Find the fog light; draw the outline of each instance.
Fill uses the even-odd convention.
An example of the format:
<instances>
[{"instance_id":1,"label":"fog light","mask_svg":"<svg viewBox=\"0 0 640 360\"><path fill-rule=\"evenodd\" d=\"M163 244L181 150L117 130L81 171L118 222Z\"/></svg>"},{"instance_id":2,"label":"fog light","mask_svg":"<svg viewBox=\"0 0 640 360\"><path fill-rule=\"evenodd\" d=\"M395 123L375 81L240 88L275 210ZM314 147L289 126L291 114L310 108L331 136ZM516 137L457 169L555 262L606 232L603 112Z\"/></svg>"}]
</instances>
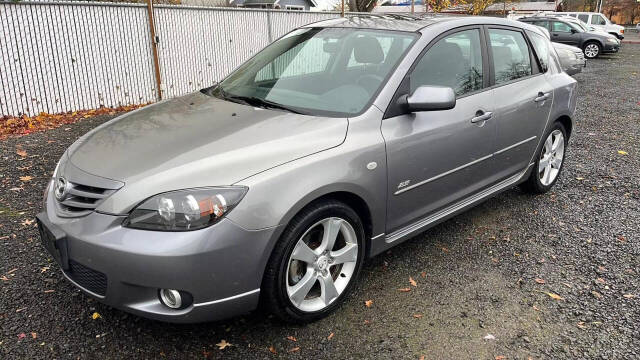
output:
<instances>
[{"instance_id":1,"label":"fog light","mask_svg":"<svg viewBox=\"0 0 640 360\"><path fill-rule=\"evenodd\" d=\"M174 309L179 309L182 305L182 297L179 291L170 289L161 289L159 293L162 303L167 306Z\"/></svg>"}]
</instances>

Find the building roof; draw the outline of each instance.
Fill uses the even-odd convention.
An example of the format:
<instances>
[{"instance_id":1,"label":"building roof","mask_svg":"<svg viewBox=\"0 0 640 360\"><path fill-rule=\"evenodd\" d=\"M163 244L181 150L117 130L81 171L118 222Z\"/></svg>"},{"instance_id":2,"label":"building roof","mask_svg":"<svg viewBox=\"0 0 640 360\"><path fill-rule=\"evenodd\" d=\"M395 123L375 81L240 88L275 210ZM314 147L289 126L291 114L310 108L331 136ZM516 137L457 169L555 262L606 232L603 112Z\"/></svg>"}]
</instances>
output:
<instances>
[{"instance_id":1,"label":"building roof","mask_svg":"<svg viewBox=\"0 0 640 360\"><path fill-rule=\"evenodd\" d=\"M404 31L417 31L434 23L448 21L456 19L455 17L432 16L417 14L381 14L354 15L341 18L337 18L318 22L306 25L310 27L340 27L359 28L380 29Z\"/></svg>"},{"instance_id":2,"label":"building roof","mask_svg":"<svg viewBox=\"0 0 640 360\"><path fill-rule=\"evenodd\" d=\"M506 3L506 7L504 2L502 2L493 4L487 7L484 11L491 12L501 12L506 8L506 11L512 11L510 10L519 11L556 11L556 3L552 1L553 2L510 2ZM558 5L562 4L558 1Z\"/></svg>"}]
</instances>

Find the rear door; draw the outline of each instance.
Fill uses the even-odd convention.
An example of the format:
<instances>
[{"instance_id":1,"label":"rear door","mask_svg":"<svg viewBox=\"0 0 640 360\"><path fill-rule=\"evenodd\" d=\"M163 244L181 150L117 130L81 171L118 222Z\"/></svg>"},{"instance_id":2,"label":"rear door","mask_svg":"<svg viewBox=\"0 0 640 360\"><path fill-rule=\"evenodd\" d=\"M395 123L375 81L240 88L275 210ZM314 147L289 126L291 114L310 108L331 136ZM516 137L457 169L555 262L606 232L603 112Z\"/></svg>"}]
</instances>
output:
<instances>
[{"instance_id":1,"label":"rear door","mask_svg":"<svg viewBox=\"0 0 640 360\"><path fill-rule=\"evenodd\" d=\"M397 230L486 186L494 175L491 165L491 159L495 146L496 125L492 118L493 109L491 91L487 91L488 81L487 59L483 28L479 25L451 30L431 42L409 71L385 115L381 130L386 143L388 174L388 189L387 234ZM450 110L407 113L394 108L398 98L411 93L417 88L424 85L450 86L456 93L456 106Z\"/></svg>"},{"instance_id":2,"label":"rear door","mask_svg":"<svg viewBox=\"0 0 640 360\"><path fill-rule=\"evenodd\" d=\"M493 77L493 97L495 101L495 121L497 126L496 151L494 158L495 171L501 179L508 177L524 169L528 166L548 119L553 97L552 87L548 82L545 75L547 68L540 65L530 42L521 29L506 27L486 27L488 46ZM540 55L544 58L548 56L547 40L541 37L540 41L545 44L538 52L547 51Z\"/></svg>"}]
</instances>

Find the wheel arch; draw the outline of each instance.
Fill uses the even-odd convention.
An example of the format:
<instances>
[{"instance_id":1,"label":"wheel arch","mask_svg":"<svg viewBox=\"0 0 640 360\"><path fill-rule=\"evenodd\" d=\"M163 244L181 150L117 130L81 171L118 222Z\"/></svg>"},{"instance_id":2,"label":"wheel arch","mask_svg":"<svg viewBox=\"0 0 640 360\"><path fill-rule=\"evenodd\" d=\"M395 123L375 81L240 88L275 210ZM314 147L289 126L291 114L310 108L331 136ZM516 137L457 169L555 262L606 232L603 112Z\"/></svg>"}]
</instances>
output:
<instances>
[{"instance_id":1,"label":"wheel arch","mask_svg":"<svg viewBox=\"0 0 640 360\"><path fill-rule=\"evenodd\" d=\"M564 127L567 133L568 140L571 136L573 128L573 121L570 116L569 116L565 114L556 118L554 122L560 122Z\"/></svg>"}]
</instances>

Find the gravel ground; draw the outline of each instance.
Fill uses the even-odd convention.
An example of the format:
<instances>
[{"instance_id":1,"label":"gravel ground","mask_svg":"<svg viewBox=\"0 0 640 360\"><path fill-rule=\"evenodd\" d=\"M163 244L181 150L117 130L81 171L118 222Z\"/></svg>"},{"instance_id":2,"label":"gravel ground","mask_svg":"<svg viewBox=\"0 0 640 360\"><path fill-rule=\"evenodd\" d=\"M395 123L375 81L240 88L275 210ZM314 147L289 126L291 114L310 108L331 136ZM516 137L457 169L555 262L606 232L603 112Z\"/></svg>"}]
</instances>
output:
<instances>
[{"instance_id":1,"label":"gravel ground","mask_svg":"<svg viewBox=\"0 0 640 360\"><path fill-rule=\"evenodd\" d=\"M286 357L309 358L456 358L490 359L499 358L640 358L640 182L640 84L637 73L640 68L640 45L625 45L620 53L592 61L582 74L577 75L580 93L576 128L570 142L565 169L553 192L532 198L515 188L367 262L358 288L334 315L307 326L290 326L259 312L223 322L193 325L174 325L146 320L109 308L87 297L64 280L39 243L35 224L30 222L39 209L43 190L58 157L74 139L109 118L93 118L74 125L0 142L0 180L3 189L0 198L0 358L263 358ZM221 351L214 345L224 339L233 345ZM15 153L20 147L28 153L25 159ZM410 276L417 281L417 288L409 285ZM406 293L397 290L408 286L413 290ZM364 307L365 300L373 300L372 307ZM93 320L94 311L102 316Z\"/></svg>"}]
</instances>

